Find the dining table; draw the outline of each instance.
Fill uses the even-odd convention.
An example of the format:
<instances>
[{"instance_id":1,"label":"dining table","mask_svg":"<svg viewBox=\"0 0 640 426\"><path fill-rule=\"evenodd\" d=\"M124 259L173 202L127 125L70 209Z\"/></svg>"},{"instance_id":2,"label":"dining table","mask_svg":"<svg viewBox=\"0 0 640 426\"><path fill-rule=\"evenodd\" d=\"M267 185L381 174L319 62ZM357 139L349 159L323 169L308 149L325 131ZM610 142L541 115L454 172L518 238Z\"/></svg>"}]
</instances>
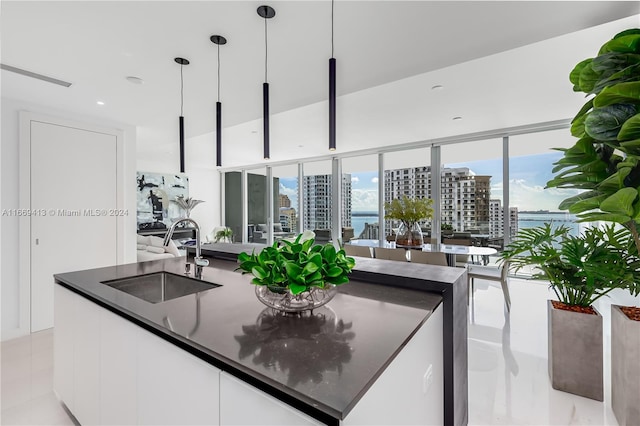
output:
<instances>
[{"instance_id":1,"label":"dining table","mask_svg":"<svg viewBox=\"0 0 640 426\"><path fill-rule=\"evenodd\" d=\"M481 257L497 254L497 249L489 247L466 246L462 245L444 244L433 245L426 243L428 244L423 244L421 248L417 247L411 249L421 249L422 251L435 252L440 252L445 253L447 260L447 264L450 266L456 266L456 255L467 255L472 257L479 256L483 256ZM381 241L374 239L352 239L347 244L372 247L397 248L402 248L409 249L409 247L403 246L396 246L396 242L383 241L381 246Z\"/></svg>"}]
</instances>

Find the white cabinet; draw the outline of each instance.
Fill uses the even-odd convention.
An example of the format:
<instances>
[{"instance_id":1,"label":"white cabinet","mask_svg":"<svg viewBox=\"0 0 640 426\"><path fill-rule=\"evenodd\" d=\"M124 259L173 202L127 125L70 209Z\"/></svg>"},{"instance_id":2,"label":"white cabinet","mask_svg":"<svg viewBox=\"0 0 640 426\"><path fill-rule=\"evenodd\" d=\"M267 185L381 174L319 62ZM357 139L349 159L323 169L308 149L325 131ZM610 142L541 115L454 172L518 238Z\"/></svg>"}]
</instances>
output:
<instances>
[{"instance_id":1,"label":"white cabinet","mask_svg":"<svg viewBox=\"0 0 640 426\"><path fill-rule=\"evenodd\" d=\"M416 333L341 423L345 426L366 425L444 425L443 374L443 341L442 337L443 323L442 306L439 306L427 321Z\"/></svg>"},{"instance_id":2,"label":"white cabinet","mask_svg":"<svg viewBox=\"0 0 640 426\"><path fill-rule=\"evenodd\" d=\"M100 423L100 376L99 372L100 366L100 307L75 295L75 308L74 361L74 414L77 420L83 425L96 425Z\"/></svg>"},{"instance_id":3,"label":"white cabinet","mask_svg":"<svg viewBox=\"0 0 640 426\"><path fill-rule=\"evenodd\" d=\"M100 349L101 353L100 368L100 389L101 425L133 425L137 423L137 405L138 394L137 389L138 333L142 332L139 327L105 309L101 311L100 334Z\"/></svg>"},{"instance_id":4,"label":"white cabinet","mask_svg":"<svg viewBox=\"0 0 640 426\"><path fill-rule=\"evenodd\" d=\"M57 284L55 288L54 375L54 390L82 425L104 424L185 425L198 424L219 425L219 378L220 370L86 299Z\"/></svg>"},{"instance_id":5,"label":"white cabinet","mask_svg":"<svg viewBox=\"0 0 640 426\"><path fill-rule=\"evenodd\" d=\"M73 413L74 409L73 398L74 394L74 375L73 371L74 363L74 350L75 308L74 301L76 296L73 293L58 285L54 285L54 299L55 303L54 320L54 391Z\"/></svg>"},{"instance_id":6,"label":"white cabinet","mask_svg":"<svg viewBox=\"0 0 640 426\"><path fill-rule=\"evenodd\" d=\"M138 424L147 425L219 425L219 378L220 370L150 333L141 333L139 341L138 363Z\"/></svg>"},{"instance_id":7,"label":"white cabinet","mask_svg":"<svg viewBox=\"0 0 640 426\"><path fill-rule=\"evenodd\" d=\"M245 383L222 371L220 375L220 425L283 425L320 425L323 424L267 394Z\"/></svg>"},{"instance_id":8,"label":"white cabinet","mask_svg":"<svg viewBox=\"0 0 640 426\"><path fill-rule=\"evenodd\" d=\"M318 425L322 423L269 395L218 369L174 345L59 285L55 285L54 390L82 425L104 424L181 425ZM443 424L443 324L442 307L438 307L429 319L416 333L340 424L344 426L366 425Z\"/></svg>"}]
</instances>

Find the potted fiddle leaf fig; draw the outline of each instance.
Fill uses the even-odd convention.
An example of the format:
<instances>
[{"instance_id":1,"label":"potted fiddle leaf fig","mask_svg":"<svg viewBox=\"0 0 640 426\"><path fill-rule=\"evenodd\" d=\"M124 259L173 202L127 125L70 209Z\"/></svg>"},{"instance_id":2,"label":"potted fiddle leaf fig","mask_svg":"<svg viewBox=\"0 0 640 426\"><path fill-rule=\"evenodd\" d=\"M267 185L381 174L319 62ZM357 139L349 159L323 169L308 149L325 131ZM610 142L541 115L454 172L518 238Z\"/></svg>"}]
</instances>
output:
<instances>
[{"instance_id":1,"label":"potted fiddle leaf fig","mask_svg":"<svg viewBox=\"0 0 640 426\"><path fill-rule=\"evenodd\" d=\"M617 288L625 288L640 278L639 274L628 267L636 258L625 255L631 237L625 228L616 229L612 224L602 229L593 227L578 236L569 235L569 228L562 226L555 228L549 224L539 227L522 229L500 255L503 262L507 262L516 272L526 266L534 266L536 271L532 278L548 280L558 300L548 302L548 351L549 373L553 388L602 401L603 397L603 356L602 317L592 305L597 300Z\"/></svg>"},{"instance_id":2,"label":"potted fiddle leaf fig","mask_svg":"<svg viewBox=\"0 0 640 426\"><path fill-rule=\"evenodd\" d=\"M348 275L355 265L354 259L346 256L344 250L337 250L332 244L314 245L314 238L303 240L303 234L299 234L294 241L281 240L255 254L240 253L238 257L239 264L238 268L243 274L250 273L254 276L252 283L256 285L256 295L261 302L270 307L285 312L298 312L319 307L328 302L337 292L337 286L349 282Z\"/></svg>"},{"instance_id":3,"label":"potted fiddle leaf fig","mask_svg":"<svg viewBox=\"0 0 640 426\"><path fill-rule=\"evenodd\" d=\"M385 214L383 218L400 221L401 225L396 234L396 245L403 247L421 247L424 242L422 232L419 225L419 221L432 218L433 212L432 205L434 200L426 198L412 198L405 196L401 198L395 199L384 204Z\"/></svg>"},{"instance_id":4,"label":"potted fiddle leaf fig","mask_svg":"<svg viewBox=\"0 0 640 426\"><path fill-rule=\"evenodd\" d=\"M587 93L588 100L572 121L571 132L578 140L572 148L560 150L565 154L554 167L555 178L547 183L547 187L572 188L585 191L563 201L559 207L578 215L581 221L605 221L619 224L630 231L633 244L629 246L628 255L633 256L640 252L639 224L640 220L640 29L634 28L619 33L601 47L596 57L587 59L576 65L569 77L575 91ZM614 412L620 424L640 424L640 381L628 379L640 377L640 365L636 359L630 359L638 354L628 345L640 343L640 307L619 307L612 305L612 403ZM629 284L628 290L636 297L640 292L639 282Z\"/></svg>"}]
</instances>

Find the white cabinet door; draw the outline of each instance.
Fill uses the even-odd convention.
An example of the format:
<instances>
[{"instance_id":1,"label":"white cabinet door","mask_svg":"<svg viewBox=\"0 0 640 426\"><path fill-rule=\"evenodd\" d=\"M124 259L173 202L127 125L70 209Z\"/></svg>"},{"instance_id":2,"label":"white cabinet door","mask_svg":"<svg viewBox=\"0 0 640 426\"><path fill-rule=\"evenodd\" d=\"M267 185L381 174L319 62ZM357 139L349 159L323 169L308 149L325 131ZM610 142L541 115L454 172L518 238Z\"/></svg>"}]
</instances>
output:
<instances>
[{"instance_id":1,"label":"white cabinet door","mask_svg":"<svg viewBox=\"0 0 640 426\"><path fill-rule=\"evenodd\" d=\"M297 426L304 425L319 425L323 424L267 394L222 371L220 375L220 424L224 426L229 425L260 425L264 426L271 425L278 426L293 425Z\"/></svg>"},{"instance_id":2,"label":"white cabinet door","mask_svg":"<svg viewBox=\"0 0 640 426\"><path fill-rule=\"evenodd\" d=\"M100 338L100 412L102 425L134 425L137 421L137 349L138 334L143 332L139 327L129 322L105 309L101 309Z\"/></svg>"},{"instance_id":3,"label":"white cabinet door","mask_svg":"<svg viewBox=\"0 0 640 426\"><path fill-rule=\"evenodd\" d=\"M75 306L74 302L77 296L70 291L64 288L59 285L55 285L54 298L55 302L54 329L54 390L60 400L65 403L69 410L74 411L74 361L73 356L74 350Z\"/></svg>"},{"instance_id":4,"label":"white cabinet door","mask_svg":"<svg viewBox=\"0 0 640 426\"><path fill-rule=\"evenodd\" d=\"M219 425L219 376L220 370L150 333L141 330L138 341L138 423L145 425Z\"/></svg>"},{"instance_id":5,"label":"white cabinet door","mask_svg":"<svg viewBox=\"0 0 640 426\"><path fill-rule=\"evenodd\" d=\"M74 372L73 376L74 384L74 415L82 425L95 425L100 423L100 399L99 395L100 381L100 313L101 307L79 296L73 295L76 300L75 307L75 324L74 347Z\"/></svg>"},{"instance_id":6,"label":"white cabinet door","mask_svg":"<svg viewBox=\"0 0 640 426\"><path fill-rule=\"evenodd\" d=\"M444 424L443 375L443 323L442 308L440 305L427 321L416 333L341 423L343 426L364 425L440 425Z\"/></svg>"}]
</instances>

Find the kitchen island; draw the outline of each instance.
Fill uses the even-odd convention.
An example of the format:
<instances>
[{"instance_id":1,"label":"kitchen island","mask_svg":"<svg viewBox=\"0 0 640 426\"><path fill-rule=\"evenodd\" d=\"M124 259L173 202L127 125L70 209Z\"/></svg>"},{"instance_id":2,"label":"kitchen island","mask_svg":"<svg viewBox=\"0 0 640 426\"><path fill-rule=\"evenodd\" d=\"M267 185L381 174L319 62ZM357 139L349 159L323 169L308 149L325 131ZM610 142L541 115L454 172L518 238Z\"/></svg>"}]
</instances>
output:
<instances>
[{"instance_id":1,"label":"kitchen island","mask_svg":"<svg viewBox=\"0 0 640 426\"><path fill-rule=\"evenodd\" d=\"M203 272L202 281L219 284L216 288L153 304L104 284L113 280L165 271L178 275L183 274L185 260L181 258L96 269L56 275L56 392L81 423L171 423L172 416L181 423L242 424L256 419L261 424L364 424L374 422L385 423L384 413L396 423L415 422L413 415L423 416L421 422L436 424L444 422L443 401L442 297L437 294L404 289L391 289L356 280L342 287L339 293L328 305L299 318L279 315L266 308L255 298L249 277L233 272L236 263L216 259ZM196 404L185 412L176 410L181 404ZM287 420L277 417L279 411Z\"/></svg>"}]
</instances>

